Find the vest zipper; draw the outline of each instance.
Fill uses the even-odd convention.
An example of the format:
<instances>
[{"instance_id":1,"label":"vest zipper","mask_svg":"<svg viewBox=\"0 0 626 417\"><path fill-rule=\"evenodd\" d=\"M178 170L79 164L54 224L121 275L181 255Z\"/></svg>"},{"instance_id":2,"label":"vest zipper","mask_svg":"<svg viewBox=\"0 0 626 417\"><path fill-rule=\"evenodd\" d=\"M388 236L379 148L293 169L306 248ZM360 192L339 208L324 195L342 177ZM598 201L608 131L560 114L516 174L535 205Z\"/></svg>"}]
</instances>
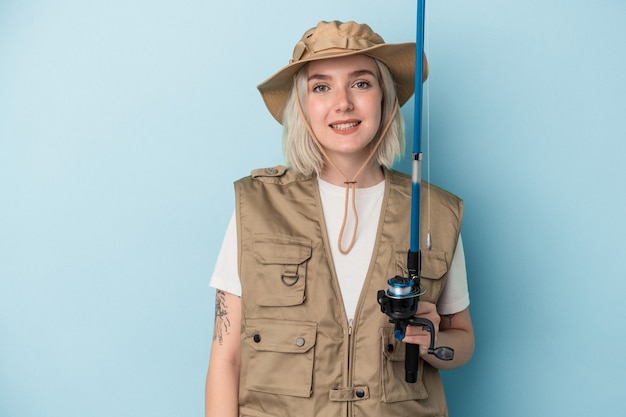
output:
<instances>
[{"instance_id":1,"label":"vest zipper","mask_svg":"<svg viewBox=\"0 0 626 417\"><path fill-rule=\"evenodd\" d=\"M353 346L354 341L352 340L354 320L352 317L348 322L348 370L347 377L348 387L352 387L353 381L352 375L353 371L353 363L352 365L354 347ZM349 417L353 416L354 410L353 401L347 401L347 416Z\"/></svg>"}]
</instances>

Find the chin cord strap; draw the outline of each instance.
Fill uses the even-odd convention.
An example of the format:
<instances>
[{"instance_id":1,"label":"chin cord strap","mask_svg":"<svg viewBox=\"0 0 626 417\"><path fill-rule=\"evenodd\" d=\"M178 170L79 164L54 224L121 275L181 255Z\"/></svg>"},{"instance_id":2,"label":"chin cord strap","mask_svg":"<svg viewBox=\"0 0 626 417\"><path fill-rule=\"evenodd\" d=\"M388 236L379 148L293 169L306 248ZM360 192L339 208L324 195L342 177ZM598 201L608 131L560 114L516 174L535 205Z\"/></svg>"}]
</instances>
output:
<instances>
[{"instance_id":1,"label":"chin cord strap","mask_svg":"<svg viewBox=\"0 0 626 417\"><path fill-rule=\"evenodd\" d=\"M358 225L358 216L356 204L356 191L357 179L361 173L371 161L381 144L393 121L398 110L398 102L396 98L392 112L379 137L367 158L354 176L350 181L345 174L328 156L323 147L314 133L306 116L299 98L297 83L294 77L294 91L299 112L304 121L309 134L328 163L334 167L345 179L345 192L344 215L338 238L338 251L344 255L349 253L353 247L355 243ZM349 205L351 207L355 222L350 242L347 248L343 249L342 242L348 217Z\"/></svg>"}]
</instances>

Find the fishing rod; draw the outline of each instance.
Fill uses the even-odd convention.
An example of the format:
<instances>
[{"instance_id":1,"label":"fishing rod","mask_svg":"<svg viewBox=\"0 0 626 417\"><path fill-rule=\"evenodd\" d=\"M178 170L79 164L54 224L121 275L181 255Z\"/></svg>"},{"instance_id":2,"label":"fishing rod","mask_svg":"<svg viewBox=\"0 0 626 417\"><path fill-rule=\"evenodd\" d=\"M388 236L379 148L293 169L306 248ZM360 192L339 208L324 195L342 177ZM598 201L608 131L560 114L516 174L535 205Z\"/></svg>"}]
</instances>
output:
<instances>
[{"instance_id":1,"label":"fishing rod","mask_svg":"<svg viewBox=\"0 0 626 417\"><path fill-rule=\"evenodd\" d=\"M421 188L421 163L422 159L421 144L423 91L424 57L425 0L418 0L417 5L415 85L414 112L414 129L412 155L412 172L410 245L407 257L408 277L395 276L387 281L388 285L387 291L379 289L377 296L382 312L388 315L391 323L395 325L394 337L400 341L405 337L407 325L420 326L430 333L430 344L427 352L443 360L452 360L454 353L453 349L448 347L434 348L435 331L433 322L427 319L415 317L420 296L425 292L420 287L421 269L420 222ZM405 362L405 380L411 384L417 381L419 356L419 345L406 343ZM426 248L430 249L429 241Z\"/></svg>"}]
</instances>

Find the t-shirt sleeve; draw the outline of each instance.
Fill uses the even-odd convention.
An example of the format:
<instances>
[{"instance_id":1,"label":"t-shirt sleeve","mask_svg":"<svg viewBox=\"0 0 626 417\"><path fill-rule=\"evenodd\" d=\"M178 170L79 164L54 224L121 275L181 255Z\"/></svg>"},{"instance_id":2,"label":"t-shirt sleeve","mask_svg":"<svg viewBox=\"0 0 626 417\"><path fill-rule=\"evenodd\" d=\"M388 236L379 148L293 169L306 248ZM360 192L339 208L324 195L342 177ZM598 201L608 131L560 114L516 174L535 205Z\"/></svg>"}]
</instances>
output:
<instances>
[{"instance_id":1,"label":"t-shirt sleeve","mask_svg":"<svg viewBox=\"0 0 626 417\"><path fill-rule=\"evenodd\" d=\"M209 285L214 288L241 297L241 286L238 273L238 260L237 233L235 213L233 213L228 225Z\"/></svg>"},{"instance_id":2,"label":"t-shirt sleeve","mask_svg":"<svg viewBox=\"0 0 626 417\"><path fill-rule=\"evenodd\" d=\"M457 313L463 310L469 306L470 302L464 253L461 236L460 235L458 241L450 268L447 274L447 282L437 303L437 310L440 315L447 315Z\"/></svg>"}]
</instances>

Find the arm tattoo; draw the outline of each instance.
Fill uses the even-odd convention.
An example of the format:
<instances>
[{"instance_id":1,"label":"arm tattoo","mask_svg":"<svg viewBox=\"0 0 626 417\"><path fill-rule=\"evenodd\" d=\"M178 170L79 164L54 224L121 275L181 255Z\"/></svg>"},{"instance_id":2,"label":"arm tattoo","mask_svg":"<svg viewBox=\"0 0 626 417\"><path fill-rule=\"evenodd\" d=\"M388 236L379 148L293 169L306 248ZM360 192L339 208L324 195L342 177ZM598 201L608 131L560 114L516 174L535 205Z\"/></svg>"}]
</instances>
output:
<instances>
[{"instance_id":1,"label":"arm tattoo","mask_svg":"<svg viewBox=\"0 0 626 417\"><path fill-rule=\"evenodd\" d=\"M215 310L215 318L214 333L213 340L217 340L221 346L223 340L224 334L229 334L230 321L228 317L228 312L227 307L225 300L225 292L218 290L216 291Z\"/></svg>"},{"instance_id":2,"label":"arm tattoo","mask_svg":"<svg viewBox=\"0 0 626 417\"><path fill-rule=\"evenodd\" d=\"M447 323L448 327L452 327L452 319L454 318L455 314L451 314L447 315L441 316L446 319L447 319Z\"/></svg>"}]
</instances>

